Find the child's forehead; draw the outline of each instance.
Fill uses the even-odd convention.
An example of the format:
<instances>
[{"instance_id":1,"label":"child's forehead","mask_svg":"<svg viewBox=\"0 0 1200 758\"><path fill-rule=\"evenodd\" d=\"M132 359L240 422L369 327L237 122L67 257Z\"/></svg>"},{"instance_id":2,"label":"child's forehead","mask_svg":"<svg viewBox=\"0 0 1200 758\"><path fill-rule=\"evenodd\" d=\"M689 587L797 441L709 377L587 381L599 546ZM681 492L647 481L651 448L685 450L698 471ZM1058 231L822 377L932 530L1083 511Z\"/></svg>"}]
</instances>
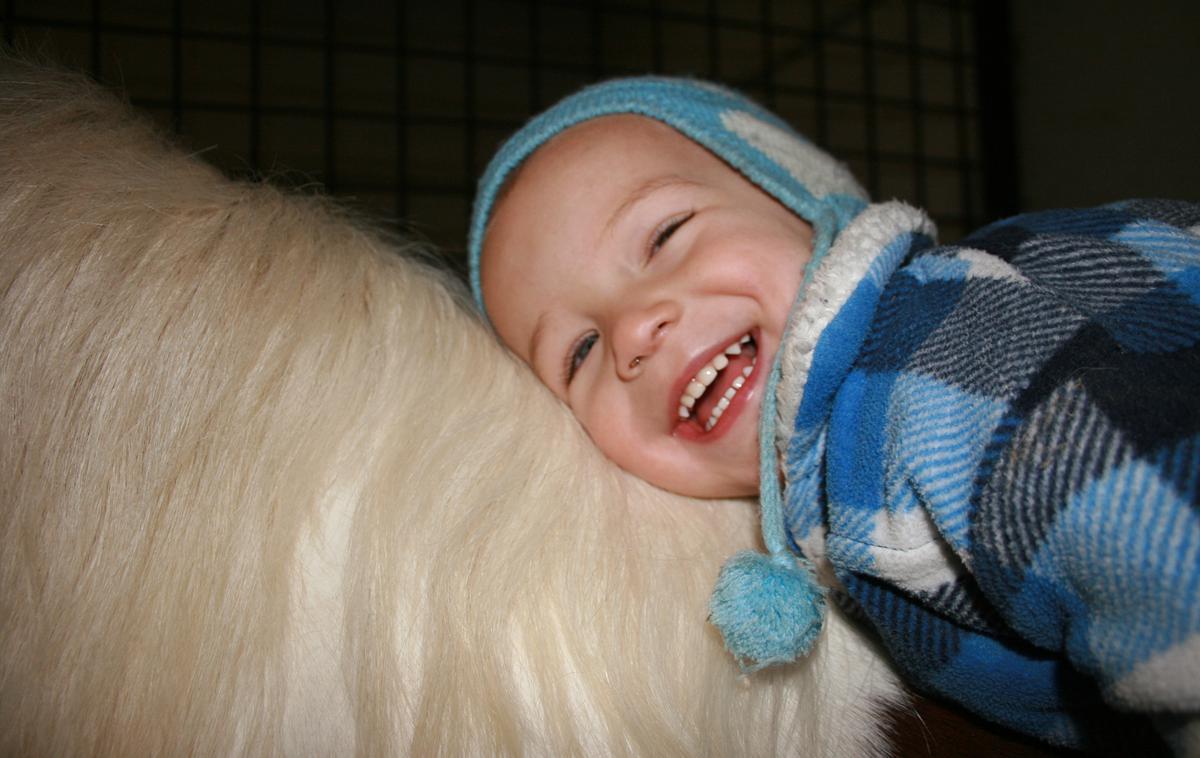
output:
<instances>
[{"instance_id":1,"label":"child's forehead","mask_svg":"<svg viewBox=\"0 0 1200 758\"><path fill-rule=\"evenodd\" d=\"M609 138L617 141L656 137L670 141L677 140L688 143L693 143L690 139L671 126L657 119L635 113L616 113L599 116L571 125L548 140L540 147L534 151L534 155L558 143L577 141L589 142Z\"/></svg>"},{"instance_id":2,"label":"child's forehead","mask_svg":"<svg viewBox=\"0 0 1200 758\"><path fill-rule=\"evenodd\" d=\"M573 303L580 282L591 283L594 269L603 270L615 246L633 259L626 246L605 244L609 232L648 196L671 185L707 186L703 179L714 170L706 161L725 166L704 148L667 125L646 117L624 114L599 117L568 128L546 142L514 171L495 205L480 261L481 278L494 325L511 346L512 333L529 331L534 317L532 302L564 300ZM537 297L520 283L539 282Z\"/></svg>"},{"instance_id":3,"label":"child's forehead","mask_svg":"<svg viewBox=\"0 0 1200 758\"><path fill-rule=\"evenodd\" d=\"M735 172L725 162L671 126L652 118L635 114L613 114L598 117L571 126L548 140L526 158L507 178L497 196L496 206L497 212L515 186L550 182L574 178L596 187L623 187L637 180L654 182L654 175L685 168L700 155L708 156L726 171Z\"/></svg>"}]
</instances>

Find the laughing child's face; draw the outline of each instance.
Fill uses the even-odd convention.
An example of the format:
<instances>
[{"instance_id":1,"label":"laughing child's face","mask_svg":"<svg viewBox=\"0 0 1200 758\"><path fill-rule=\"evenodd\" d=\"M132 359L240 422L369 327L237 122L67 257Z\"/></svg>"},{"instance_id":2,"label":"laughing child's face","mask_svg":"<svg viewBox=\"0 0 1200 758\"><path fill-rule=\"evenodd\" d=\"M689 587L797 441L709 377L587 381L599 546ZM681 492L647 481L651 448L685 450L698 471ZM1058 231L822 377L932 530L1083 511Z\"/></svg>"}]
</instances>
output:
<instances>
[{"instance_id":1,"label":"laughing child's face","mask_svg":"<svg viewBox=\"0 0 1200 758\"><path fill-rule=\"evenodd\" d=\"M811 254L812 228L715 156L666 125L639 115L604 116L572 127L543 145L521 167L496 209L485 239L481 267L483 298L500 337L575 414L598 446L618 465L653 484L683 494L706 498L758 494L758 423L764 386L791 306Z\"/></svg>"}]
</instances>

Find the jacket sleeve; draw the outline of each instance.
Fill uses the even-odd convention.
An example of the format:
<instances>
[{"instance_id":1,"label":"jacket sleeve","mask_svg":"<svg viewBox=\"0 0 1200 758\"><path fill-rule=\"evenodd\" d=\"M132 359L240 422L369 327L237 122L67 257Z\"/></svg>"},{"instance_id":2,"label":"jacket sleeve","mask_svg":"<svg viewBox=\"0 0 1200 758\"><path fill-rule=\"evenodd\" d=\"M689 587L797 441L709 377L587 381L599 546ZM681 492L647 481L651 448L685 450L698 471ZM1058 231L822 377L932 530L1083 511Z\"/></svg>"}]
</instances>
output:
<instances>
[{"instance_id":1,"label":"jacket sleeve","mask_svg":"<svg viewBox=\"0 0 1200 758\"><path fill-rule=\"evenodd\" d=\"M911 681L962 703L986 717L1063 744L1085 745L1111 721L1087 689L1114 709L1195 719L1200 703L1200 206L1165 201L1135 201L1095 209L1028 214L986 227L958 244L922 251L889 278L867 336L832 406L824 456L829 534L825 545L849 595L862 607Z\"/></svg>"},{"instance_id":2,"label":"jacket sleeve","mask_svg":"<svg viewBox=\"0 0 1200 758\"><path fill-rule=\"evenodd\" d=\"M1036 323L1023 345L1041 357L1008 402L991 435L975 477L967 529L969 562L980 587L1015 631L1043 649L1062 651L1076 668L1094 678L1108 702L1125 710L1200 714L1200 235L1200 206L1162 201L1134 201L1097 209L1027 215L988 227L964 243L1008 262L1042 297L1056 299L1079 318L1069 332L1040 340Z\"/></svg>"}]
</instances>

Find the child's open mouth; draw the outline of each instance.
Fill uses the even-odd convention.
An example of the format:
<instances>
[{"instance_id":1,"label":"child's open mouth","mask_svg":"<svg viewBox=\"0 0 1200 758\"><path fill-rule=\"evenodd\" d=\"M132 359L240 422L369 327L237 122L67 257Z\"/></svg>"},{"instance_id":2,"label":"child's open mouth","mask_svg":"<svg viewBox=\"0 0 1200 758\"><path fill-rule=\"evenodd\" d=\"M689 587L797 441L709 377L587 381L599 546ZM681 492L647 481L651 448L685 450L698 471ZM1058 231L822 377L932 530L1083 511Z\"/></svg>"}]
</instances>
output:
<instances>
[{"instance_id":1,"label":"child's open mouth","mask_svg":"<svg viewBox=\"0 0 1200 758\"><path fill-rule=\"evenodd\" d=\"M678 417L684 421L691 420L706 432L712 431L739 392L748 382L755 368L757 357L757 346L750 334L746 334L733 342L697 371L680 396L678 410Z\"/></svg>"}]
</instances>

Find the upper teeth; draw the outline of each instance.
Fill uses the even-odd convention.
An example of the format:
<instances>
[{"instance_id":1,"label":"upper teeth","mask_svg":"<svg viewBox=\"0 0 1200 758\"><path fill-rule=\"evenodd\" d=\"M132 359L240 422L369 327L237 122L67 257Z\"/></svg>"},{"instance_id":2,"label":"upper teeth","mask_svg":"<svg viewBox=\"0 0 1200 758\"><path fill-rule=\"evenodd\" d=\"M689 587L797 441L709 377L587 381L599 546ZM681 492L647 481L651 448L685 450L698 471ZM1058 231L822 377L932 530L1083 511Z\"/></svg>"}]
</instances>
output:
<instances>
[{"instance_id":1,"label":"upper teeth","mask_svg":"<svg viewBox=\"0 0 1200 758\"><path fill-rule=\"evenodd\" d=\"M742 352L742 346L750 342L752 337L748 334L743 336L715 356L709 363L702 367L688 384L680 397L678 412L680 419L688 419L697 401L715 380L719 373L730 364L727 356L736 356ZM742 376L737 376L714 408L705 424L705 431L711 430L752 373L756 363L757 356L755 354L750 365L742 368Z\"/></svg>"}]
</instances>

